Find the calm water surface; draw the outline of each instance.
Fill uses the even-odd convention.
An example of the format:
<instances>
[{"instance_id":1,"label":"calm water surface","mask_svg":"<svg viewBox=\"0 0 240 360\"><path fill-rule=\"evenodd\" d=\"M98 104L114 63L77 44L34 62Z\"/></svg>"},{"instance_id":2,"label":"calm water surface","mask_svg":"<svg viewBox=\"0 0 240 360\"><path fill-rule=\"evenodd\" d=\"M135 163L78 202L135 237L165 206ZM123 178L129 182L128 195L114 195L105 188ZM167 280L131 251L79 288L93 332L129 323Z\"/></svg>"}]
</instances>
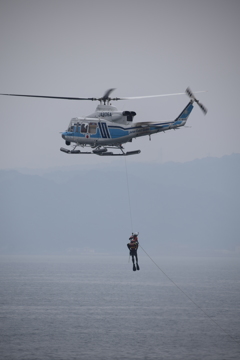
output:
<instances>
[{"instance_id":1,"label":"calm water surface","mask_svg":"<svg viewBox=\"0 0 240 360\"><path fill-rule=\"evenodd\" d=\"M147 257L140 257L140 271L133 272L127 257L89 256L87 257L38 257L33 258L16 257L0 257L0 358L12 360L62 359L106 360L111 359L213 359L240 360L240 260L236 258L153 258L157 263L211 318L211 320L174 286ZM236 342L210 320L215 321L239 343Z\"/></svg>"}]
</instances>

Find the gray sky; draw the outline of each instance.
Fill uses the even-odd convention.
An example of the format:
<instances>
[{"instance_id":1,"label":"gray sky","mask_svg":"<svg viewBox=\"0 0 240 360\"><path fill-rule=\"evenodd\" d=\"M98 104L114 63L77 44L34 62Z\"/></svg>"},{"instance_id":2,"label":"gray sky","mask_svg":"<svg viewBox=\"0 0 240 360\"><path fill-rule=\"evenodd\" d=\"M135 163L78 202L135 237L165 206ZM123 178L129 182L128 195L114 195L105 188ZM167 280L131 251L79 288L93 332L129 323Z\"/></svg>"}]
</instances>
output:
<instances>
[{"instance_id":1,"label":"gray sky","mask_svg":"<svg viewBox=\"0 0 240 360\"><path fill-rule=\"evenodd\" d=\"M0 82L0 92L43 95L92 97L101 96L107 88L116 87L115 96L135 96L177 92L184 92L188 85L194 90L209 90L204 94L199 94L200 99L209 111L206 118L196 106L188 121L189 128L152 136L152 142L148 137L136 140L126 146L129 150L141 149L142 153L128 161L160 162L173 161L181 162L208 156L220 157L227 154L240 153L240 118L239 114L240 52L239 42L240 26L240 2L236 0L220 1L184 1L127 0L48 1L0 0L0 47L1 51ZM91 114L98 103L24 98L0 97L0 110L1 126L0 137L0 169L20 167L41 168L79 164L97 164L114 161L96 156L68 156L58 150L64 143L59 132L65 130L72 117ZM117 102L118 109L137 111L137 121L157 121L174 119L189 100L185 96L160 99L151 99Z\"/></svg>"}]
</instances>

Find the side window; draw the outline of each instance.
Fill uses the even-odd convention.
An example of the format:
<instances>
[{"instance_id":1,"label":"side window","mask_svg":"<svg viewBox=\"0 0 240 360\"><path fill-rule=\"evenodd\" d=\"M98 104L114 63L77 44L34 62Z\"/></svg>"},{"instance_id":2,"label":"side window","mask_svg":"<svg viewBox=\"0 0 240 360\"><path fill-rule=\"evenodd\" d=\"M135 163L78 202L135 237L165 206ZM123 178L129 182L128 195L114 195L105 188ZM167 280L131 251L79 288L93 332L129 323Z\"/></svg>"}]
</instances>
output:
<instances>
[{"instance_id":1,"label":"side window","mask_svg":"<svg viewBox=\"0 0 240 360\"><path fill-rule=\"evenodd\" d=\"M81 133L87 133L88 131L88 124L82 123L81 126Z\"/></svg>"},{"instance_id":2,"label":"side window","mask_svg":"<svg viewBox=\"0 0 240 360\"><path fill-rule=\"evenodd\" d=\"M96 134L97 130L97 123L90 123L89 126L89 133L92 134Z\"/></svg>"},{"instance_id":3,"label":"side window","mask_svg":"<svg viewBox=\"0 0 240 360\"><path fill-rule=\"evenodd\" d=\"M75 130L77 133L80 132L80 125L81 124L77 123L75 129Z\"/></svg>"},{"instance_id":4,"label":"side window","mask_svg":"<svg viewBox=\"0 0 240 360\"><path fill-rule=\"evenodd\" d=\"M78 123L74 123L73 131L76 132L80 131L78 130L79 126L79 124Z\"/></svg>"}]
</instances>

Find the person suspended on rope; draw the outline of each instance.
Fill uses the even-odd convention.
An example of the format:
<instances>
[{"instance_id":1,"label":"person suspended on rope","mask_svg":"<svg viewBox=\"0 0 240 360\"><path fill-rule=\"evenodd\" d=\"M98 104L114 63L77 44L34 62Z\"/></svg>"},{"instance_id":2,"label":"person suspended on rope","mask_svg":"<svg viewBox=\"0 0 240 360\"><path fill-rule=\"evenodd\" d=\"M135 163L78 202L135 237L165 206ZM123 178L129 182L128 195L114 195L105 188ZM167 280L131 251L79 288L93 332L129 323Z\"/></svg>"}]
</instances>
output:
<instances>
[{"instance_id":1,"label":"person suspended on rope","mask_svg":"<svg viewBox=\"0 0 240 360\"><path fill-rule=\"evenodd\" d=\"M127 245L130 251L130 256L132 256L133 270L133 271L140 270L139 263L138 265L138 260L137 251L139 243L138 240L138 233L132 233L132 234L129 239L130 241ZM136 260L136 266L135 263L135 258Z\"/></svg>"}]
</instances>

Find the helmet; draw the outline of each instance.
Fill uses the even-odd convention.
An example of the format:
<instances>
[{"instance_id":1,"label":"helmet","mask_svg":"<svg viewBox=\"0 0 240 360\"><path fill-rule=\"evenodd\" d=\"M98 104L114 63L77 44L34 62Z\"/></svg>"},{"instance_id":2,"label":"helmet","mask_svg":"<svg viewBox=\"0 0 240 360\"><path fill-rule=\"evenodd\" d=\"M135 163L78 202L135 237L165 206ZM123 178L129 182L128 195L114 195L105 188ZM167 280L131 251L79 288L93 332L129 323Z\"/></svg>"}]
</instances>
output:
<instances>
[{"instance_id":1,"label":"helmet","mask_svg":"<svg viewBox=\"0 0 240 360\"><path fill-rule=\"evenodd\" d=\"M133 236L138 236L139 233L133 233Z\"/></svg>"}]
</instances>

